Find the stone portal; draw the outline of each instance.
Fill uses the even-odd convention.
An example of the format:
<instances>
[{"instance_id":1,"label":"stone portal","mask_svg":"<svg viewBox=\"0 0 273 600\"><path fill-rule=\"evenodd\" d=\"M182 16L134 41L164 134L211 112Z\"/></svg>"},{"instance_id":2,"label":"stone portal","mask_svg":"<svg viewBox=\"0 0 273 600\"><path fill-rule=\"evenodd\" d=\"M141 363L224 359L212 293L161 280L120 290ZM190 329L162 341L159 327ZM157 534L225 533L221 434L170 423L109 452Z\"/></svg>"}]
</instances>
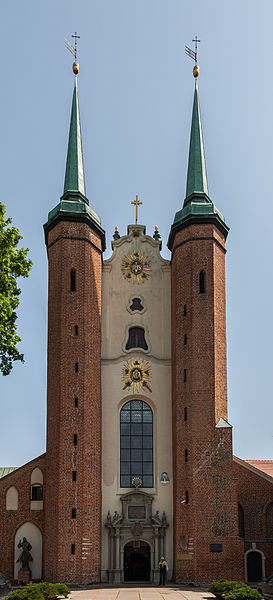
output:
<instances>
[{"instance_id":1,"label":"stone portal","mask_svg":"<svg viewBox=\"0 0 273 600\"><path fill-rule=\"evenodd\" d=\"M127 543L124 548L124 582L146 582L151 580L151 572L150 547L148 543L141 540L137 541L130 542Z\"/></svg>"},{"instance_id":2,"label":"stone portal","mask_svg":"<svg viewBox=\"0 0 273 600\"><path fill-rule=\"evenodd\" d=\"M165 555L166 530L168 526L165 512L160 515L158 510L153 516L152 509L153 496L138 489L121 496L122 510L121 515L116 512L112 515L109 509L105 525L108 529L108 548L109 552L108 577L109 583L117 583L129 581L149 581L158 584L159 578L158 563L161 555Z\"/></svg>"}]
</instances>

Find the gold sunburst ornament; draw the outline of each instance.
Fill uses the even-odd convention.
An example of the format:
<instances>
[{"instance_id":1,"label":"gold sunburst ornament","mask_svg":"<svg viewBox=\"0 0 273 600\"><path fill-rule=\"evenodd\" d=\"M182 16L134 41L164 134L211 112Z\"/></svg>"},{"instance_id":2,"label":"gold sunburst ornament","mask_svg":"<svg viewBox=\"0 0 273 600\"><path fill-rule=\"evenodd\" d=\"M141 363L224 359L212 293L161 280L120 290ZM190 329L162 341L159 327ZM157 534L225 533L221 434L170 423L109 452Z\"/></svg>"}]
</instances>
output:
<instances>
[{"instance_id":1,"label":"gold sunburst ornament","mask_svg":"<svg viewBox=\"0 0 273 600\"><path fill-rule=\"evenodd\" d=\"M150 392L152 392L150 385L151 379L151 367L149 362L141 360L135 359L131 359L125 363L122 369L122 380L124 384L123 390L127 389L134 393L143 390L147 390Z\"/></svg>"},{"instance_id":2,"label":"gold sunburst ornament","mask_svg":"<svg viewBox=\"0 0 273 600\"><path fill-rule=\"evenodd\" d=\"M138 251L134 252L131 252L124 256L121 267L122 272L126 280L138 284L147 280L150 275L152 270L151 266L151 262L149 258L143 253Z\"/></svg>"}]
</instances>

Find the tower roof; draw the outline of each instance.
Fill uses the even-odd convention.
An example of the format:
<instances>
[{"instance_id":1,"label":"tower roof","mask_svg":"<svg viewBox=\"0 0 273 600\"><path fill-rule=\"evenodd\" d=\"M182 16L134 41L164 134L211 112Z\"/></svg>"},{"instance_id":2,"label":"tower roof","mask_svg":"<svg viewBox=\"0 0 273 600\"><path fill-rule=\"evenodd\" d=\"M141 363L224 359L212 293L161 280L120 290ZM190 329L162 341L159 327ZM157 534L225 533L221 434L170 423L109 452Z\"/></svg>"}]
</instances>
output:
<instances>
[{"instance_id":1,"label":"tower roof","mask_svg":"<svg viewBox=\"0 0 273 600\"><path fill-rule=\"evenodd\" d=\"M100 217L90 208L88 200L85 194L85 189L83 159L78 93L77 82L77 75L79 71L79 67L77 61L73 65L73 71L75 75L75 81L72 101L72 105L69 134L67 155L64 188L63 194L58 205L51 210L48 215L48 220L44 227L46 244L48 237L48 232L60 221L79 221L88 223L101 237L103 251L105 248L105 233L101 226Z\"/></svg>"},{"instance_id":2,"label":"tower roof","mask_svg":"<svg viewBox=\"0 0 273 600\"><path fill-rule=\"evenodd\" d=\"M169 249L172 250L175 234L180 230L192 224L210 223L214 223L226 237L229 230L224 217L209 198L208 189L204 148L202 130L197 81L195 81L195 87L193 105L191 128L189 153L186 192L186 196L183 204L183 208L176 213L169 237L168 242ZM196 65L194 69L194 76L197 77L199 73L199 67Z\"/></svg>"},{"instance_id":3,"label":"tower roof","mask_svg":"<svg viewBox=\"0 0 273 600\"><path fill-rule=\"evenodd\" d=\"M73 95L70 125L68 146L64 187L64 195L69 192L78 192L85 197L85 191L84 172L82 148L81 130L80 121L79 104L77 84L77 77L75 77L75 82Z\"/></svg>"},{"instance_id":4,"label":"tower roof","mask_svg":"<svg viewBox=\"0 0 273 600\"><path fill-rule=\"evenodd\" d=\"M208 189L206 169L204 147L203 141L201 120L197 82L196 82L193 105L191 129L189 154L186 193L186 197L184 205L187 203L187 199L197 192L201 200L202 194L204 195L204 201L206 196L208 197Z\"/></svg>"}]
</instances>

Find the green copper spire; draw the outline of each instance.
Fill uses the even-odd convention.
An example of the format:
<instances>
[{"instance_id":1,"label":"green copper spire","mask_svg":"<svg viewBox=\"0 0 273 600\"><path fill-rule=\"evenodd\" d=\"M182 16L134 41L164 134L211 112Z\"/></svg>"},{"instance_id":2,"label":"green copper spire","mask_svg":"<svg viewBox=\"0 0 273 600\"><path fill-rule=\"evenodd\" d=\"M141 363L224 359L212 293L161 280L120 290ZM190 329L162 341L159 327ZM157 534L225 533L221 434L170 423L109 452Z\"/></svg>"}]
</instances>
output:
<instances>
[{"instance_id":1,"label":"green copper spire","mask_svg":"<svg viewBox=\"0 0 273 600\"><path fill-rule=\"evenodd\" d=\"M197 84L195 87L193 107L191 129L190 144L188 164L187 182L186 191L186 198L185 203L189 197L196 193L199 195L203 194L208 197L208 188L206 170L204 147L203 142L201 120Z\"/></svg>"},{"instance_id":2,"label":"green copper spire","mask_svg":"<svg viewBox=\"0 0 273 600\"><path fill-rule=\"evenodd\" d=\"M208 189L204 149L197 83L197 79L195 85L191 129L186 190L186 196L183 204L183 208L176 213L169 237L168 244L169 249L172 250L176 233L182 229L190 225L195 224L211 223L215 224L222 233L227 236L229 229L225 222L224 217L210 199L208 193ZM196 79L199 74L199 66L196 64L193 70L193 74Z\"/></svg>"},{"instance_id":3,"label":"green copper spire","mask_svg":"<svg viewBox=\"0 0 273 600\"><path fill-rule=\"evenodd\" d=\"M68 192L78 192L84 196L85 195L84 171L83 162L81 132L78 94L77 85L77 77L75 77L75 83L73 95L71 116L68 146L65 177L64 186L64 195Z\"/></svg>"},{"instance_id":4,"label":"green copper spire","mask_svg":"<svg viewBox=\"0 0 273 600\"><path fill-rule=\"evenodd\" d=\"M100 236L102 244L103 252L105 248L105 233L102 227L100 218L90 206L87 198L85 192L84 174L82 148L79 106L77 83L77 76L79 72L79 66L76 60L73 64L73 72L76 76L73 94L68 146L65 177L63 194L58 205L51 210L48 215L48 221L44 224L45 239L47 244L49 231L54 228L57 223L65 221L74 222L82 222L86 223Z\"/></svg>"}]
</instances>

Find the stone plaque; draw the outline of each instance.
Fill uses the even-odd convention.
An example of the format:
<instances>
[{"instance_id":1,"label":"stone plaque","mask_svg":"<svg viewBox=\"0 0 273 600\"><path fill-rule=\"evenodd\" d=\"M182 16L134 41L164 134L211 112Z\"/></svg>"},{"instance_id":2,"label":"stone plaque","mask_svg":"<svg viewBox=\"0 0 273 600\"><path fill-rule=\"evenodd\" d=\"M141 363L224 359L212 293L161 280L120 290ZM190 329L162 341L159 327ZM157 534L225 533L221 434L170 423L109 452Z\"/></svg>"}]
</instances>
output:
<instances>
[{"instance_id":1,"label":"stone plaque","mask_svg":"<svg viewBox=\"0 0 273 600\"><path fill-rule=\"evenodd\" d=\"M194 554L190 553L184 552L186 553L177 553L177 560L191 560L193 559L193 555Z\"/></svg>"},{"instance_id":2,"label":"stone plaque","mask_svg":"<svg viewBox=\"0 0 273 600\"><path fill-rule=\"evenodd\" d=\"M138 520L141 519L141 520L146 519L146 508L145 506L141 506L137 505L139 506L128 506L128 519Z\"/></svg>"}]
</instances>

